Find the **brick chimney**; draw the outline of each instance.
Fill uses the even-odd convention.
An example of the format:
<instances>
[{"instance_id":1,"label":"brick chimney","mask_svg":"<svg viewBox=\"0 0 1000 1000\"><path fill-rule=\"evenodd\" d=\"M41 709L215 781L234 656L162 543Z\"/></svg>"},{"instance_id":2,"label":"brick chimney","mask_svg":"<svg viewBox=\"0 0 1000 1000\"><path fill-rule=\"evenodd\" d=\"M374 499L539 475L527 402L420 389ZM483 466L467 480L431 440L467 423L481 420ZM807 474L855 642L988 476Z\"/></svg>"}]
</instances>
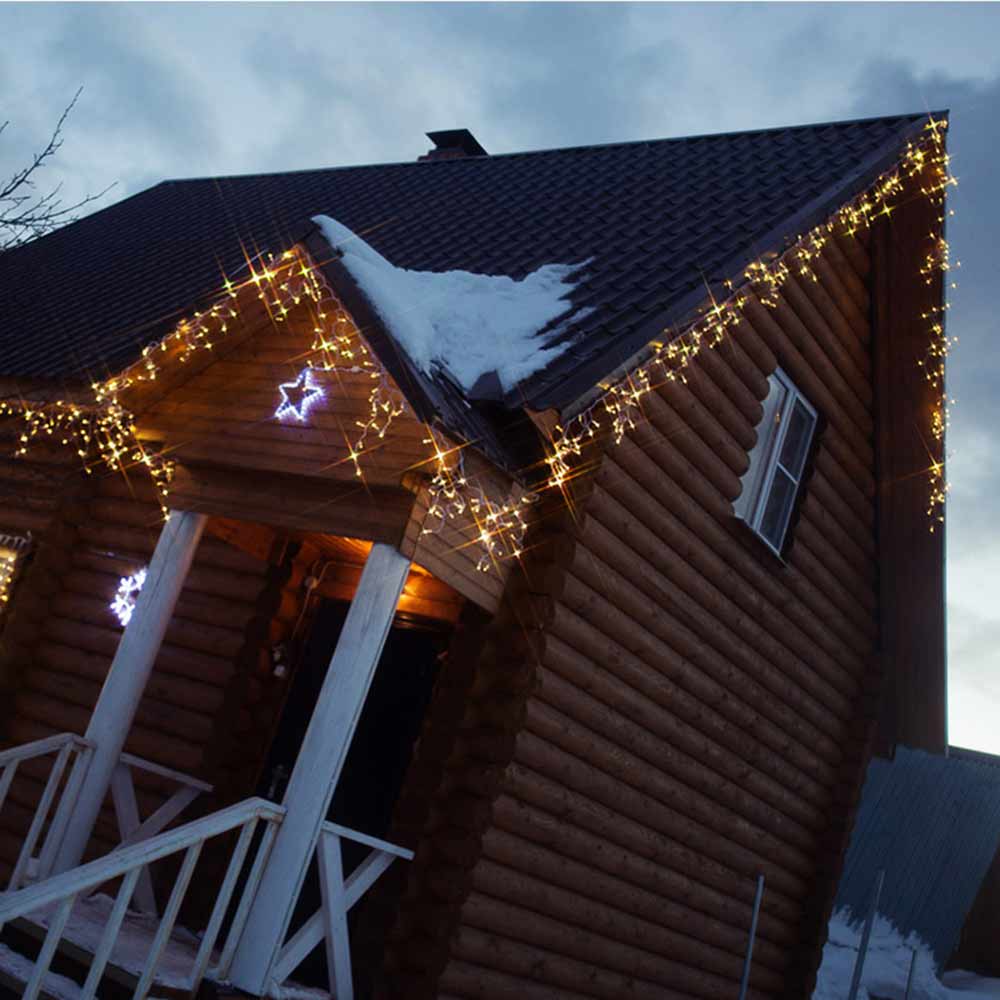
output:
<instances>
[{"instance_id":1,"label":"brick chimney","mask_svg":"<svg viewBox=\"0 0 1000 1000\"><path fill-rule=\"evenodd\" d=\"M427 137L434 143L434 148L424 155L418 158L419 161L453 159L482 156L489 155L468 129L455 129L426 133Z\"/></svg>"}]
</instances>

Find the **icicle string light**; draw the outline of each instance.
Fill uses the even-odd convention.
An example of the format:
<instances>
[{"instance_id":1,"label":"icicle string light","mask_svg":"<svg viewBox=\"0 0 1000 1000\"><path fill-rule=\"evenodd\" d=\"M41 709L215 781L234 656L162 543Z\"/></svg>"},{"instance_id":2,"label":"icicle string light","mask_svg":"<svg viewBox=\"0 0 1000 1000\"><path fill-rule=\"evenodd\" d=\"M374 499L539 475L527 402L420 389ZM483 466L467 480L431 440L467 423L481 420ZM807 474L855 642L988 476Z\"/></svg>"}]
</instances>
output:
<instances>
[{"instance_id":1,"label":"icicle string light","mask_svg":"<svg viewBox=\"0 0 1000 1000\"><path fill-rule=\"evenodd\" d=\"M18 568L18 563L21 557L31 544L31 535L14 535L0 533L0 614L9 600L11 590Z\"/></svg>"},{"instance_id":2,"label":"icicle string light","mask_svg":"<svg viewBox=\"0 0 1000 1000\"><path fill-rule=\"evenodd\" d=\"M549 471L547 487L562 489L573 474L573 460L580 457L586 444L605 428L617 445L642 416L641 399L658 386L674 380L685 381L685 369L704 348L713 349L726 339L743 318L743 310L752 294L766 307L777 308L784 283L793 275L818 282L814 264L836 232L852 237L869 229L878 219L891 216L908 180L922 173L921 194L941 209L937 222L943 226L945 192L957 182L951 174L943 134L948 123L931 119L920 142L908 144L896 166L822 223L796 239L785 252L751 262L744 271L740 282L725 282L729 295L721 302L713 301L709 309L677 337L664 330L665 341L650 343L651 356L614 384L601 384L601 394L580 413L553 431L547 456ZM930 416L930 434L936 442L942 443L948 424L948 400L944 392L945 359L956 339L945 336L943 308L923 315L929 337L928 353L921 366L940 399ZM943 519L943 509L948 489L942 461L933 460L929 472L928 514L931 530ZM953 269L944 235L933 233L929 235L931 245L920 271L929 285L938 273Z\"/></svg>"},{"instance_id":3,"label":"icicle string light","mask_svg":"<svg viewBox=\"0 0 1000 1000\"><path fill-rule=\"evenodd\" d=\"M140 359L118 376L92 385L93 403L0 401L0 415L20 417L23 423L16 454L24 455L33 441L47 439L75 448L88 474L101 465L117 471L134 464L145 468L153 480L165 516L174 464L166 456L148 451L138 439L134 416L119 400L129 387L156 380L166 363L186 363L196 351L210 351L235 328L244 295L256 295L275 324L283 324L296 307L306 304L313 321L313 338L308 368L312 373L353 374L371 379L367 410L348 449L357 476L362 476L361 459L372 438L383 439L395 418L406 412L406 402L307 253L297 246L277 257L248 262L249 276L239 283L226 279L220 300L177 325L164 339L145 348ZM924 173L920 193L942 208L938 223L943 223L945 190L954 183L942 136L947 123L931 120L922 141L908 144L896 167L879 177L871 187L794 242L783 254L771 254L748 264L738 281L726 281L727 297L712 306L677 337L667 329L662 340L651 343L651 356L621 379L600 385L601 395L582 412L554 429L547 456L548 478L544 488L563 489L574 473L574 462L598 432L607 429L618 444L642 417L642 398L665 382L685 379L685 369L703 349L719 346L738 324L751 294L773 309L790 274L816 281L815 264L836 232L852 237L892 214L909 178ZM472 517L484 550L478 565L483 570L522 553L530 505L537 498L530 494L498 501L466 475L461 450L443 448L430 431L433 464L427 532L439 531L445 523ZM924 314L930 340L922 369L941 400L929 418L933 440L942 443L948 424L948 400L944 392L945 361L954 340L944 333L944 309ZM933 234L921 272L928 283L953 268L944 236ZM934 460L931 467L928 511L932 527L941 520L948 490L942 462Z\"/></svg>"},{"instance_id":4,"label":"icicle string light","mask_svg":"<svg viewBox=\"0 0 1000 1000\"><path fill-rule=\"evenodd\" d=\"M528 526L528 510L538 497L534 494L512 495L501 501L493 500L483 486L466 475L463 450L459 448L446 449L432 429L428 427L429 437L424 441L434 449L433 461L437 471L429 484L429 505L422 534L439 534L447 523L471 517L477 528L476 539L481 549L476 569L485 573L505 559L518 558L522 555Z\"/></svg>"},{"instance_id":5,"label":"icicle string light","mask_svg":"<svg viewBox=\"0 0 1000 1000\"><path fill-rule=\"evenodd\" d=\"M367 416L357 422L358 432L351 443L349 456L359 477L362 473L360 459L371 435L383 439L394 418L405 412L404 400L366 346L355 325L307 254L297 247L277 257L249 263L249 277L238 283L225 278L223 295L218 302L182 321L163 339L145 347L139 360L117 376L92 384L93 402L89 404L60 400L54 402L0 401L0 416L18 416L23 424L15 454L22 457L37 438L75 448L88 475L101 466L118 471L130 465L144 466L153 481L163 514L167 516L169 488L175 465L168 457L147 450L138 438L134 416L121 402L122 393L135 386L157 380L167 364L188 362L196 352L210 351L235 329L243 296L249 293L262 303L274 324L283 324L296 306L308 304L313 325L312 356L308 367L314 372L359 374L372 380Z\"/></svg>"}]
</instances>

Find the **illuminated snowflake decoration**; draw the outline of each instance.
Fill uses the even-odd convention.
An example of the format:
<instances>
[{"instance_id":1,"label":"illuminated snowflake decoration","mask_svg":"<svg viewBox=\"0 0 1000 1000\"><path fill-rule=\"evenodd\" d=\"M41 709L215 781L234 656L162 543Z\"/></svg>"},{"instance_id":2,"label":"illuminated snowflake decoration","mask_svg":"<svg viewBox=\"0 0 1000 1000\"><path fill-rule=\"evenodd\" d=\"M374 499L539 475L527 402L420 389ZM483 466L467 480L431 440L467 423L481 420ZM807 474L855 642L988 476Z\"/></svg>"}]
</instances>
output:
<instances>
[{"instance_id":1,"label":"illuminated snowflake decoration","mask_svg":"<svg viewBox=\"0 0 1000 1000\"><path fill-rule=\"evenodd\" d=\"M147 569L143 568L131 575L121 578L114 600L110 603L109 607L118 619L122 627L126 627L131 619L135 607L136 601L146 579Z\"/></svg>"},{"instance_id":2,"label":"illuminated snowflake decoration","mask_svg":"<svg viewBox=\"0 0 1000 1000\"><path fill-rule=\"evenodd\" d=\"M281 401L275 411L275 417L282 420L292 416L302 422L306 420L309 410L325 396L324 389L314 381L313 368L307 367L302 370L294 381L279 385Z\"/></svg>"}]
</instances>

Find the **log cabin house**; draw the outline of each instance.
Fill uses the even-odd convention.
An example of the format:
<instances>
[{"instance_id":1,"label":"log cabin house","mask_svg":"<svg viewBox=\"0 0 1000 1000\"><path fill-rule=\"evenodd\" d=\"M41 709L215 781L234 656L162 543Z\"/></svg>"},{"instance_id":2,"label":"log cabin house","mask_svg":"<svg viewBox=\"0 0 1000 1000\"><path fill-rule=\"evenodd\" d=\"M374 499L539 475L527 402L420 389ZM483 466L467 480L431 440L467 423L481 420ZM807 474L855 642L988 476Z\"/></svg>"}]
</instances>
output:
<instances>
[{"instance_id":1,"label":"log cabin house","mask_svg":"<svg viewBox=\"0 0 1000 1000\"><path fill-rule=\"evenodd\" d=\"M436 148L418 162L162 183L0 257L0 523L3 575L0 853L9 887L0 900L5 980L25 996L295 995L517 1000L737 998L752 938L749 998L809 997L866 766L876 749L944 750L943 497L946 115L934 114L491 156L464 130L429 134ZM517 322L528 353L506 356Z\"/></svg>"}]
</instances>

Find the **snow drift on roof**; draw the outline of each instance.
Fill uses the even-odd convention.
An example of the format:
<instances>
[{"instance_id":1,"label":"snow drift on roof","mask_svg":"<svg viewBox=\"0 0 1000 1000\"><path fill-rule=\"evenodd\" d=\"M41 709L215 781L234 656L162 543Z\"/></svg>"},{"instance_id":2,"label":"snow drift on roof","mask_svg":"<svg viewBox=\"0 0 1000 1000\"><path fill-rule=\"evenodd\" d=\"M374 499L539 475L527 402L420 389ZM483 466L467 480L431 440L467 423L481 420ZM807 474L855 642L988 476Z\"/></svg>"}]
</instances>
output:
<instances>
[{"instance_id":1,"label":"snow drift on roof","mask_svg":"<svg viewBox=\"0 0 1000 1000\"><path fill-rule=\"evenodd\" d=\"M567 279L584 264L545 264L519 281L506 276L478 274L465 271L429 272L399 269L341 223L324 215L313 218L332 247L342 254L341 260L399 344L419 368L429 375L438 367L445 369L468 393L482 375L496 372L504 393L566 351L571 342L551 343L571 320L582 318L589 310L572 311L568 298L575 285ZM541 334L550 323L562 317L563 322Z\"/></svg>"}]
</instances>

